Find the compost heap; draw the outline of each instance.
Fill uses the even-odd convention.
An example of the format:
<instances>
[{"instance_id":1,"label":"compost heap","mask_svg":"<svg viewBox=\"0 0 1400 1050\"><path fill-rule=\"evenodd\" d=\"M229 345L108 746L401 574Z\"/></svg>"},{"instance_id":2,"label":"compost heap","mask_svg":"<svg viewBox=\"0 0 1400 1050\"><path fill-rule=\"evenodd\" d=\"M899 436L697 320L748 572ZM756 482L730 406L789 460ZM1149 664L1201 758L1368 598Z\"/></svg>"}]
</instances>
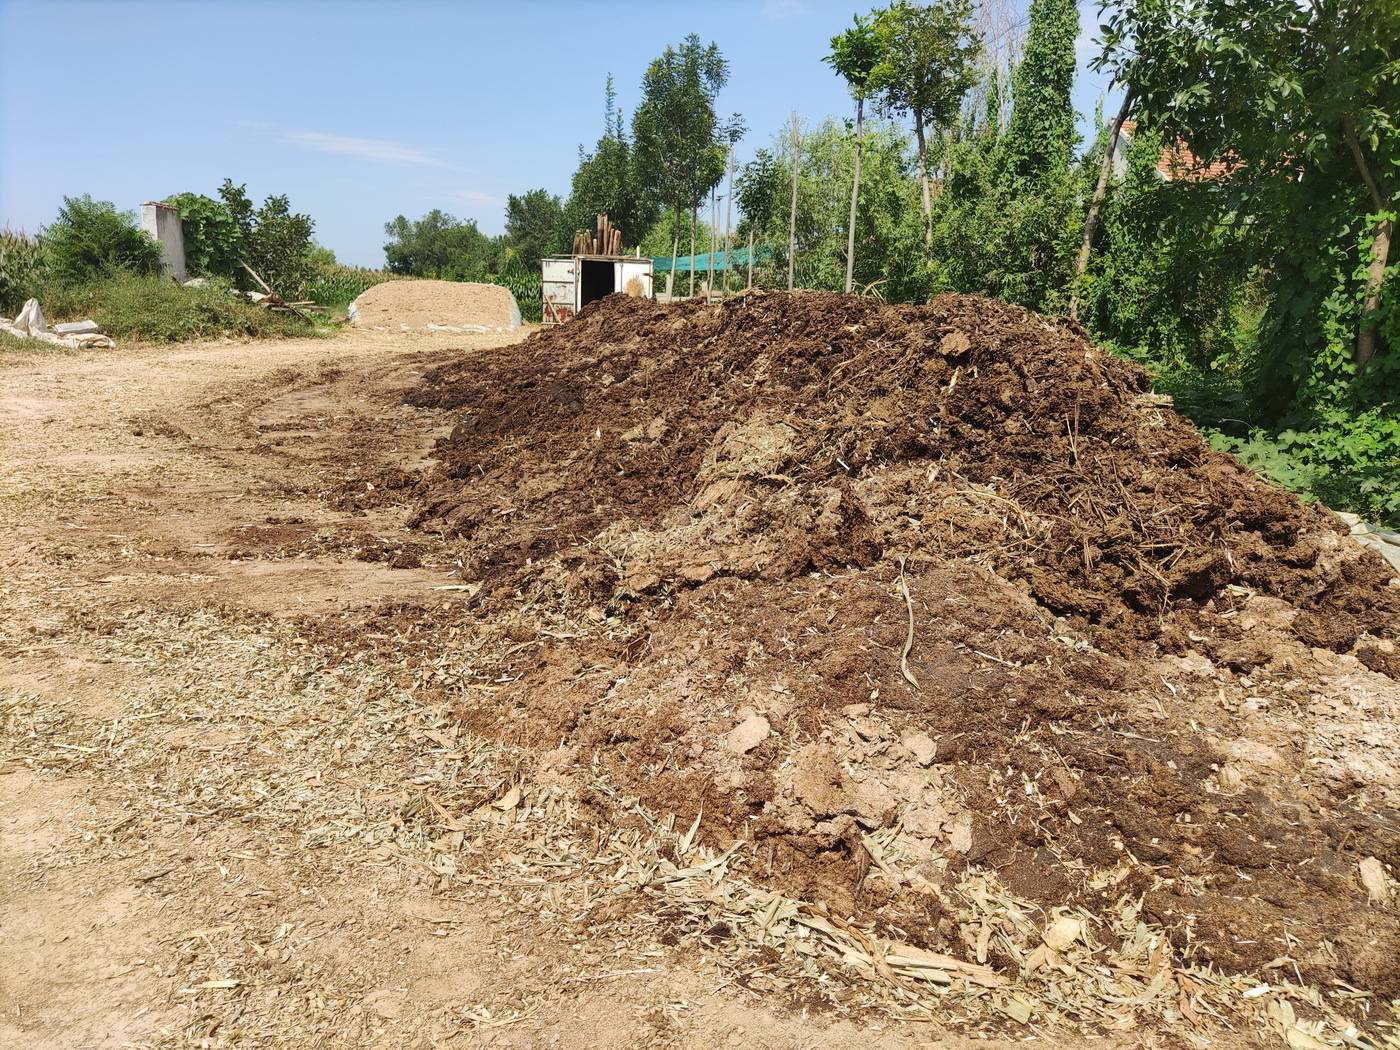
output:
<instances>
[{"instance_id":1,"label":"compost heap","mask_svg":"<svg viewBox=\"0 0 1400 1050\"><path fill-rule=\"evenodd\" d=\"M354 325L395 329L500 332L517 330L521 324L521 316L512 292L503 285L423 279L388 281L372 286L355 299L348 311Z\"/></svg>"},{"instance_id":2,"label":"compost heap","mask_svg":"<svg viewBox=\"0 0 1400 1050\"><path fill-rule=\"evenodd\" d=\"M1339 523L1212 450L1137 368L1091 346L1074 326L974 296L949 296L917 308L814 293L744 295L717 307L608 297L563 327L438 368L411 400L452 412L453 431L439 446L440 467L422 482L416 524L455 539L472 597L473 651L495 655L460 714L473 730L537 750L541 776L595 769L657 810L692 819L715 845L748 839L761 877L836 911L891 923L919 945L964 956L984 952L954 920L950 889L971 871L987 871L1025 900L1104 913L1141 897L1145 919L1165 925L1182 955L1237 971L1296 964L1304 978L1400 995L1400 918L1386 869L1400 871L1394 732L1400 588L1380 558L1347 540Z\"/></svg>"}]
</instances>

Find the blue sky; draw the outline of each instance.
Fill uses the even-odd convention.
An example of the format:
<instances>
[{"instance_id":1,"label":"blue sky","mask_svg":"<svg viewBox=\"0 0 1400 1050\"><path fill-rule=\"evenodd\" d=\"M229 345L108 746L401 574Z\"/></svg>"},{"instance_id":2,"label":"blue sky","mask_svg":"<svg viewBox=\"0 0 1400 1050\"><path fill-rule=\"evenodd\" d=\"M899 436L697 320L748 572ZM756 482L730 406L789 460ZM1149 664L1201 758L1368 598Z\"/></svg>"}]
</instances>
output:
<instances>
[{"instance_id":1,"label":"blue sky","mask_svg":"<svg viewBox=\"0 0 1400 1050\"><path fill-rule=\"evenodd\" d=\"M740 150L740 160L784 126L795 107L805 122L850 109L843 87L821 60L831 36L874 2L816 0L712 0L706 5L537 0L486 3L211 0L200 2L0 0L0 226L32 231L52 219L63 195L90 194L125 209L184 190L212 194L225 176L246 184L254 199L280 192L317 221L317 238L347 263L381 265L384 223L400 213L415 217L436 206L499 233L507 194L541 186L565 195L581 143L590 147L601 131L605 76L613 73L623 107L634 108L647 61L691 31L718 42L733 71L718 108L743 113L751 130ZM1076 96L1082 111L1091 113L1104 88L1103 78L1082 68L1092 52L1095 8L1085 5Z\"/></svg>"}]
</instances>

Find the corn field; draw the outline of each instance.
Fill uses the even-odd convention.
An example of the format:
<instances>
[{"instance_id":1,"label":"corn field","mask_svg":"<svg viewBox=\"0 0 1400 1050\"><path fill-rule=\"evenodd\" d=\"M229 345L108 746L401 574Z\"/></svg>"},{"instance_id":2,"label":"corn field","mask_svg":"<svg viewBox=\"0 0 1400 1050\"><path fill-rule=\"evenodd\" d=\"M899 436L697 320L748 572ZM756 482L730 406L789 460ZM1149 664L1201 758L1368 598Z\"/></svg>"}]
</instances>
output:
<instances>
[{"instance_id":1,"label":"corn field","mask_svg":"<svg viewBox=\"0 0 1400 1050\"><path fill-rule=\"evenodd\" d=\"M37 239L8 230L0 231L0 311L9 316L18 311L24 300L35 292L35 287L43 269L43 258L42 249Z\"/></svg>"},{"instance_id":2,"label":"corn field","mask_svg":"<svg viewBox=\"0 0 1400 1050\"><path fill-rule=\"evenodd\" d=\"M347 304L371 287L386 281L403 279L402 275L393 274L383 271L336 264L318 268L308 286L308 298L321 305L338 306Z\"/></svg>"},{"instance_id":3,"label":"corn field","mask_svg":"<svg viewBox=\"0 0 1400 1050\"><path fill-rule=\"evenodd\" d=\"M482 279L488 283L499 284L510 289L520 309L522 320L533 323L540 322L542 314L542 274L538 267L528 268L517 262L511 262L501 274L488 274Z\"/></svg>"}]
</instances>

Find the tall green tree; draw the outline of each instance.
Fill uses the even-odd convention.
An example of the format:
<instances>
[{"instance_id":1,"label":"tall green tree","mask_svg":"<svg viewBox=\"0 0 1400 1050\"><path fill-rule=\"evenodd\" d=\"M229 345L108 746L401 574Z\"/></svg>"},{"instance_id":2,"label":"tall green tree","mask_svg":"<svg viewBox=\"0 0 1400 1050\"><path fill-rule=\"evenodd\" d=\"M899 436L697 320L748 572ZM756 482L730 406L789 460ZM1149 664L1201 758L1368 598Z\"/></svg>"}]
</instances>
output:
<instances>
[{"instance_id":1,"label":"tall green tree","mask_svg":"<svg viewBox=\"0 0 1400 1050\"><path fill-rule=\"evenodd\" d=\"M388 241L384 246L387 268L390 272L420 277L457 280L478 280L495 269L497 248L472 220L461 221L439 209L433 209L416 221L400 215L384 226Z\"/></svg>"},{"instance_id":2,"label":"tall green tree","mask_svg":"<svg viewBox=\"0 0 1400 1050\"><path fill-rule=\"evenodd\" d=\"M242 253L241 260L251 266L278 294L299 298L311 278L311 266L308 259L315 224L309 215L292 212L286 194L266 197L263 204L255 207L246 192L246 187L227 178L219 189L219 195L239 230L238 243ZM246 275L237 273L240 284L246 281Z\"/></svg>"},{"instance_id":3,"label":"tall green tree","mask_svg":"<svg viewBox=\"0 0 1400 1050\"><path fill-rule=\"evenodd\" d=\"M637 245L655 221L659 210L656 198L649 192L639 164L636 147L628 136L625 115L618 106L613 80L609 74L606 84L604 130L591 153L580 148L579 164L572 179L570 196L565 206L564 223L570 236L577 229L593 230L597 214L607 214L616 226L620 228L629 245Z\"/></svg>"},{"instance_id":4,"label":"tall green tree","mask_svg":"<svg viewBox=\"0 0 1400 1050\"><path fill-rule=\"evenodd\" d=\"M874 18L856 15L853 26L831 38L831 50L824 60L844 79L856 105L854 162L847 229L848 237L845 283L845 293L852 292L855 256L856 219L860 187L864 105L872 87L871 76L884 57L884 42L876 30Z\"/></svg>"},{"instance_id":5,"label":"tall green tree","mask_svg":"<svg viewBox=\"0 0 1400 1050\"><path fill-rule=\"evenodd\" d=\"M1031 0L1024 55L1012 74L1011 114L1004 133L990 112L977 130L949 147L945 183L949 197L933 231L934 254L944 263L948 286L965 291L980 291L1046 312L1064 309L1081 228L1080 189L1074 178L1075 116L1071 98L1079 17L1075 0Z\"/></svg>"},{"instance_id":6,"label":"tall green tree","mask_svg":"<svg viewBox=\"0 0 1400 1050\"><path fill-rule=\"evenodd\" d=\"M926 4L898 2L876 14L876 27L883 44L882 60L872 76L885 112L913 117L927 249L932 230L932 205L928 166L927 132L947 129L957 120L964 99L977 80L975 63L981 50L981 40L973 25L972 0L939 0Z\"/></svg>"},{"instance_id":7,"label":"tall green tree","mask_svg":"<svg viewBox=\"0 0 1400 1050\"><path fill-rule=\"evenodd\" d=\"M542 189L535 189L520 195L509 195L507 199L505 228L508 244L518 260L525 266L537 266L543 257L563 251L569 246L563 205L559 198Z\"/></svg>"},{"instance_id":8,"label":"tall green tree","mask_svg":"<svg viewBox=\"0 0 1400 1050\"><path fill-rule=\"evenodd\" d=\"M678 226L682 212L691 215L692 243L695 210L725 174L727 146L743 134L743 121L737 114L723 122L716 116L715 101L728 80L730 67L715 43L704 44L692 33L677 47L667 47L661 56L649 63L642 82L642 100L633 117L633 133L638 167L645 189L672 212Z\"/></svg>"},{"instance_id":9,"label":"tall green tree","mask_svg":"<svg viewBox=\"0 0 1400 1050\"><path fill-rule=\"evenodd\" d=\"M1373 370L1381 354L1389 284L1394 284L1390 255L1400 171L1400 55L1400 5L1390 0L1258 0L1245 8L1233 0L1115 0L1105 6L1102 67L1118 73L1129 66L1142 111L1157 114L1167 135L1181 138L1202 162L1220 162L1232 206L1254 223L1249 245L1272 276L1275 304L1264 380L1275 407L1284 408L1298 396L1320 396L1347 357L1354 375ZM1335 333L1346 330L1352 334L1345 356Z\"/></svg>"},{"instance_id":10,"label":"tall green tree","mask_svg":"<svg viewBox=\"0 0 1400 1050\"><path fill-rule=\"evenodd\" d=\"M1037 183L1058 176L1069 168L1075 143L1075 112L1071 95L1076 64L1075 43L1080 28L1077 0L1032 0L1029 10L1029 22L1024 51L1012 77L1012 110L1003 146L1003 170L1009 177Z\"/></svg>"}]
</instances>

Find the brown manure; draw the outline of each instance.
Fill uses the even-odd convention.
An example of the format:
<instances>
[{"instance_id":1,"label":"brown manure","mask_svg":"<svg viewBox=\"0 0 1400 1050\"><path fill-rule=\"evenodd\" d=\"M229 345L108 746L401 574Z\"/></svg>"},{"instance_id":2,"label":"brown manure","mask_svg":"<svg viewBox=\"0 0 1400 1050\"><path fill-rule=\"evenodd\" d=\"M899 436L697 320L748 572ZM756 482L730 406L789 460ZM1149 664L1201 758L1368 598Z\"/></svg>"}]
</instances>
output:
<instances>
[{"instance_id":1,"label":"brown manure","mask_svg":"<svg viewBox=\"0 0 1400 1050\"><path fill-rule=\"evenodd\" d=\"M1381 559L1348 540L1340 523L1209 448L1192 425L1151 392L1147 373L1091 345L1074 326L976 296L946 296L919 308L809 292L744 295L717 307L609 297L560 327L430 372L411 400L451 414L437 469L419 486L416 524L453 540L472 591L473 649L488 687L459 707L474 730L539 750L542 770L595 769L653 806L693 820L715 844L747 839L772 883L841 912L886 922L920 946L972 958L988 951L957 919L950 888L980 870L1041 907L1109 911L1131 897L1186 956L1237 971L1286 964L1311 982L1337 980L1390 997L1400 993L1400 920L1394 899L1368 894L1357 865L1400 871L1400 695L1392 675L1400 589Z\"/></svg>"}]
</instances>

